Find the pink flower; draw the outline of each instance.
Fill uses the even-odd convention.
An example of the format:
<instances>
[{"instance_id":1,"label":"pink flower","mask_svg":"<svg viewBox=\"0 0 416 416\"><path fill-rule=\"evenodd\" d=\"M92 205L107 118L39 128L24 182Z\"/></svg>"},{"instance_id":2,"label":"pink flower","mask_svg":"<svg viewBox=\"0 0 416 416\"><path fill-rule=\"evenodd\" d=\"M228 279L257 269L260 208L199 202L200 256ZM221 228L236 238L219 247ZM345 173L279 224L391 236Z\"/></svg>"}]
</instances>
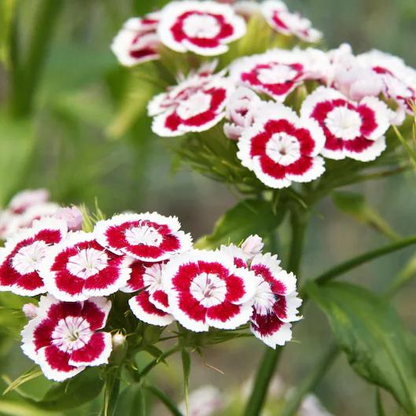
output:
<instances>
[{"instance_id":1,"label":"pink flower","mask_svg":"<svg viewBox=\"0 0 416 416\"><path fill-rule=\"evenodd\" d=\"M19 232L12 238L8 240L1 254L0 265L0 291L9 291L24 296L33 296L42 293L46 291L43 281L39 274L41 264L48 255L52 245L59 243L65 237L67 230L65 222L55 219L48 218L42 220L36 221L31 229L26 229Z\"/></svg>"},{"instance_id":2,"label":"pink flower","mask_svg":"<svg viewBox=\"0 0 416 416\"><path fill-rule=\"evenodd\" d=\"M175 257L167 265L163 277L163 282L167 292L172 315L186 328L195 332L209 331L209 327L224 329L234 329L246 323L252 314L252 299L254 292L254 275L246 269L235 267L233 259L221 252L212 252L195 250Z\"/></svg>"},{"instance_id":3,"label":"pink flower","mask_svg":"<svg viewBox=\"0 0 416 416\"><path fill-rule=\"evenodd\" d=\"M253 89L258 92L264 93L279 101L284 101L288 95L306 80L320 80L324 78L330 67L329 59L324 52L314 49L301 50L295 49L290 51L281 49L273 49L263 54L246 57L236 60L231 66L230 71L230 75L233 81L237 83Z\"/></svg>"},{"instance_id":4,"label":"pink flower","mask_svg":"<svg viewBox=\"0 0 416 416\"><path fill-rule=\"evenodd\" d=\"M227 137L233 140L238 140L245 129L249 127L253 124L260 105L262 102L260 98L252 91L246 88L240 87L231 96L227 104L226 111L226 117L229 122L224 124L224 132Z\"/></svg>"},{"instance_id":5,"label":"pink flower","mask_svg":"<svg viewBox=\"0 0 416 416\"><path fill-rule=\"evenodd\" d=\"M123 214L115 216L109 220L99 221L96 225L94 232L98 242L112 252L119 255L127 255L139 260L147 262L156 262L168 259L174 255L191 249L192 245L192 239L190 235L180 231L180 223L176 217L166 217L156 213L146 213L144 214Z\"/></svg>"},{"instance_id":6,"label":"pink flower","mask_svg":"<svg viewBox=\"0 0 416 416\"><path fill-rule=\"evenodd\" d=\"M60 300L73 301L85 300L93 296L108 296L126 285L131 271L130 267L131 259L125 256L119 256L105 249L97 243L93 234L79 231L71 234L59 244L55 245L43 262L40 269L40 273L49 292Z\"/></svg>"},{"instance_id":7,"label":"pink flower","mask_svg":"<svg viewBox=\"0 0 416 416\"><path fill-rule=\"evenodd\" d=\"M130 292L140 291L140 293L129 300L130 307L134 315L140 320L152 325L163 326L169 325L174 320L170 312L168 298L162 284L162 278L164 267L164 263L148 263L137 261L131 265L132 270L131 277L123 291Z\"/></svg>"},{"instance_id":8,"label":"pink flower","mask_svg":"<svg viewBox=\"0 0 416 416\"><path fill-rule=\"evenodd\" d=\"M286 5L282 2L278 0L269 0L262 3L262 12L264 17L270 26L276 31L287 36L295 36L306 42L313 43L317 42L322 39L322 33L311 26L313 24L307 19L303 17L298 13L293 13L289 12Z\"/></svg>"},{"instance_id":9,"label":"pink flower","mask_svg":"<svg viewBox=\"0 0 416 416\"><path fill-rule=\"evenodd\" d=\"M189 412L187 412L187 407L185 401L179 405L179 409L184 415L193 416L213 416L218 414L225 408L226 402L223 393L216 387L209 385L205 385L191 392L189 396Z\"/></svg>"},{"instance_id":10,"label":"pink flower","mask_svg":"<svg viewBox=\"0 0 416 416\"><path fill-rule=\"evenodd\" d=\"M302 318L298 316L298 309L302 302L296 291L296 278L292 273L288 273L280 267L280 262L275 255L268 254L262 255L257 255L252 261L250 265L250 270L254 272L258 280L256 290L254 297L254 311L251 321L251 329L255 336L272 348L276 348L277 345L283 345L292 338L291 327L291 322L297 321Z\"/></svg>"},{"instance_id":11,"label":"pink flower","mask_svg":"<svg viewBox=\"0 0 416 416\"><path fill-rule=\"evenodd\" d=\"M326 138L325 147L322 152L324 156L333 159L343 159L347 157L361 161L370 161L375 159L387 148L384 135L390 126L390 111L385 103L374 97L366 97L358 103L350 101L337 90L321 87L305 99L301 111L302 117L310 117L318 122L324 131Z\"/></svg>"},{"instance_id":12,"label":"pink flower","mask_svg":"<svg viewBox=\"0 0 416 416\"><path fill-rule=\"evenodd\" d=\"M289 187L292 182L309 182L321 176L325 170L323 160L319 155L325 143L325 137L322 130L315 120L300 118L289 108L279 103L263 105L261 114L257 119L254 125L243 133L238 143L239 150L237 154L243 165L254 172L257 177L266 185L273 188L282 188Z\"/></svg>"},{"instance_id":13,"label":"pink flower","mask_svg":"<svg viewBox=\"0 0 416 416\"><path fill-rule=\"evenodd\" d=\"M29 208L33 206L42 204L48 201L50 196L49 191L45 189L33 189L35 190L28 189L20 192L13 197L10 202L9 205L10 210L15 214L21 214Z\"/></svg>"},{"instance_id":14,"label":"pink flower","mask_svg":"<svg viewBox=\"0 0 416 416\"><path fill-rule=\"evenodd\" d=\"M180 2L173 2L169 4L162 10L158 32L161 41L164 45L173 50L182 53L190 51L200 55L210 56L222 54L228 51L227 44L240 38L246 33L246 26L244 21L241 17L236 15L231 6L210 1L203 2L195 1L182 1Z\"/></svg>"},{"instance_id":15,"label":"pink flower","mask_svg":"<svg viewBox=\"0 0 416 416\"><path fill-rule=\"evenodd\" d=\"M30 319L32 319L36 317L38 313L37 311L37 307L33 304L32 303L28 303L23 305L22 310L26 317Z\"/></svg>"},{"instance_id":16,"label":"pink flower","mask_svg":"<svg viewBox=\"0 0 416 416\"><path fill-rule=\"evenodd\" d=\"M159 13L153 13L143 18L131 18L126 22L121 30L114 39L112 43L111 48L121 64L127 66L132 66L146 62L159 59L159 55L157 50L160 44L159 37L156 32L157 30Z\"/></svg>"},{"instance_id":17,"label":"pink flower","mask_svg":"<svg viewBox=\"0 0 416 416\"><path fill-rule=\"evenodd\" d=\"M248 1L242 0L244 1L237 1L233 4L233 8L236 13L244 18L245 20L249 20L252 16L261 12L261 9L260 4L254 1Z\"/></svg>"},{"instance_id":18,"label":"pink flower","mask_svg":"<svg viewBox=\"0 0 416 416\"><path fill-rule=\"evenodd\" d=\"M152 128L153 132L162 137L167 137L180 136L190 132L199 132L207 130L211 128L224 118L227 100L234 88L233 82L219 75L212 75L208 73L199 74L190 76L178 85L161 94L154 97L148 106L148 111L149 115L154 117Z\"/></svg>"},{"instance_id":19,"label":"pink flower","mask_svg":"<svg viewBox=\"0 0 416 416\"><path fill-rule=\"evenodd\" d=\"M111 302L103 298L91 298L83 302L62 302L49 295L41 297L38 309L38 315L27 324L22 332L22 351L39 366L47 378L56 381L62 381L74 376L82 371L88 366L96 366L107 363L112 349L111 342L111 334L98 331L104 327L111 307Z\"/></svg>"},{"instance_id":20,"label":"pink flower","mask_svg":"<svg viewBox=\"0 0 416 416\"><path fill-rule=\"evenodd\" d=\"M77 207L73 206L74 207L67 207L59 208L53 217L64 220L67 224L69 231L78 231L82 229L83 217L82 212Z\"/></svg>"}]
</instances>

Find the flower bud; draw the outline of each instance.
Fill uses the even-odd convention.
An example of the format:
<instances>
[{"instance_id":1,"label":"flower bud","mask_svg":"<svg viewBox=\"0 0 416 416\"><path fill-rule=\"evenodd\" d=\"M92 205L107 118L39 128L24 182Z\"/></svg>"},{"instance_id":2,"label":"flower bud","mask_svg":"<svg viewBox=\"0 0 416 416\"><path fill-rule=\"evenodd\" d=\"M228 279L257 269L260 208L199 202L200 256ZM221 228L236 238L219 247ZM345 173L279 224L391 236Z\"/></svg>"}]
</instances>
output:
<instances>
[{"instance_id":1,"label":"flower bud","mask_svg":"<svg viewBox=\"0 0 416 416\"><path fill-rule=\"evenodd\" d=\"M246 256L250 259L254 257L258 254L260 254L264 246L264 244L261 237L257 235L252 235L247 238L243 243L241 247L241 248Z\"/></svg>"},{"instance_id":2,"label":"flower bud","mask_svg":"<svg viewBox=\"0 0 416 416\"><path fill-rule=\"evenodd\" d=\"M28 319L32 319L36 318L37 314L37 308L34 304L30 303L28 303L23 305L22 309L25 315Z\"/></svg>"},{"instance_id":3,"label":"flower bud","mask_svg":"<svg viewBox=\"0 0 416 416\"><path fill-rule=\"evenodd\" d=\"M82 229L83 216L80 210L77 207L73 206L71 207L67 207L59 208L55 214L54 217L58 219L64 220L67 224L69 231L77 231Z\"/></svg>"}]
</instances>

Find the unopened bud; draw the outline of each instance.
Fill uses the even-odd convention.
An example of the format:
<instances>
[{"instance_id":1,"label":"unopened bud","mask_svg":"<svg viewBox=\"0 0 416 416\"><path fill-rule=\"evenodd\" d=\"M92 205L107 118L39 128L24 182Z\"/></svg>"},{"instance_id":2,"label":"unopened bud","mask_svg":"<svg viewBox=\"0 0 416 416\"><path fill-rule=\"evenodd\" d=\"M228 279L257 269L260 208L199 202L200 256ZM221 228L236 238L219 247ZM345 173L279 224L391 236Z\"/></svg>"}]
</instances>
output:
<instances>
[{"instance_id":1,"label":"unopened bud","mask_svg":"<svg viewBox=\"0 0 416 416\"><path fill-rule=\"evenodd\" d=\"M241 248L246 256L250 259L251 259L257 255L260 254L264 246L264 244L261 237L257 235L250 235L244 242L241 247Z\"/></svg>"},{"instance_id":2,"label":"unopened bud","mask_svg":"<svg viewBox=\"0 0 416 416\"><path fill-rule=\"evenodd\" d=\"M66 222L69 230L72 231L77 231L82 229L83 217L81 211L77 207L73 206L74 207L67 207L59 208L55 214L54 217L62 220Z\"/></svg>"},{"instance_id":3,"label":"unopened bud","mask_svg":"<svg viewBox=\"0 0 416 416\"><path fill-rule=\"evenodd\" d=\"M36 318L37 314L37 308L34 304L30 303L26 303L28 304L23 305L22 309L25 315L28 319L32 319Z\"/></svg>"}]
</instances>

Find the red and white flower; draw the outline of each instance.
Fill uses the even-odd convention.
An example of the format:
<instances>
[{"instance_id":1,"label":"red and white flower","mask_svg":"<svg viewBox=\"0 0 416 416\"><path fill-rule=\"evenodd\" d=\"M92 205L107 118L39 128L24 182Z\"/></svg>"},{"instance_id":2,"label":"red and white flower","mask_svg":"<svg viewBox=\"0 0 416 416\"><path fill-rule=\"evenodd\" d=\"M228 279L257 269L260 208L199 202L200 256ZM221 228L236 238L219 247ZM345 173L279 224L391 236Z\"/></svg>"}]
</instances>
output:
<instances>
[{"instance_id":1,"label":"red and white flower","mask_svg":"<svg viewBox=\"0 0 416 416\"><path fill-rule=\"evenodd\" d=\"M79 231L71 234L59 244L55 245L41 265L40 273L49 292L59 299L66 301L74 301L85 300L93 296L108 296L126 285L131 271L130 266L132 259L126 256L119 256L103 248L96 240L94 234Z\"/></svg>"},{"instance_id":2,"label":"red and white flower","mask_svg":"<svg viewBox=\"0 0 416 416\"><path fill-rule=\"evenodd\" d=\"M143 214L123 214L115 216L108 220L100 221L96 224L94 232L98 242L112 252L119 255L127 255L139 260L147 262L158 262L168 259L174 255L192 249L192 239L190 235L180 231L180 224L177 217L168 217L155 213L145 213Z\"/></svg>"},{"instance_id":3,"label":"red and white flower","mask_svg":"<svg viewBox=\"0 0 416 416\"><path fill-rule=\"evenodd\" d=\"M9 205L9 209L15 214L21 214L31 207L45 203L49 200L50 196L48 189L39 188L41 189L30 189L22 191L16 194L10 201Z\"/></svg>"},{"instance_id":4,"label":"red and white flower","mask_svg":"<svg viewBox=\"0 0 416 416\"><path fill-rule=\"evenodd\" d=\"M186 328L195 332L208 331L209 327L224 329L234 329L248 322L252 314L252 299L255 287L255 276L248 269L236 267L231 257L218 251L214 252L196 250L178 256L171 260L167 265L163 275L163 283L168 295L172 315Z\"/></svg>"},{"instance_id":5,"label":"red and white flower","mask_svg":"<svg viewBox=\"0 0 416 416\"><path fill-rule=\"evenodd\" d=\"M65 222L55 219L48 218L35 222L32 228L19 231L15 236L7 241L4 249L2 250L0 258L0 291L9 291L24 296L33 296L47 291L39 272L41 264L51 250L51 246L59 243L65 236L67 232L67 227Z\"/></svg>"},{"instance_id":6,"label":"red and white flower","mask_svg":"<svg viewBox=\"0 0 416 416\"><path fill-rule=\"evenodd\" d=\"M306 42L313 43L320 41L322 38L322 33L313 27L311 21L297 13L291 13L283 2L278 0L270 0L263 2L261 9L264 17L270 26L276 31L287 36L295 36Z\"/></svg>"},{"instance_id":7,"label":"red and white flower","mask_svg":"<svg viewBox=\"0 0 416 416\"><path fill-rule=\"evenodd\" d=\"M266 94L278 101L284 101L289 94L306 80L320 80L326 77L330 65L328 57L324 52L312 48L304 50L296 49L290 51L281 49L273 49L263 54L250 56L239 59L232 64L230 70L230 76L236 83Z\"/></svg>"},{"instance_id":8,"label":"red and white flower","mask_svg":"<svg viewBox=\"0 0 416 416\"><path fill-rule=\"evenodd\" d=\"M169 325L174 319L170 313L168 298L162 283L162 278L164 267L164 263L148 263L137 261L131 265L132 271L130 279L127 284L122 290L126 292L133 292L140 291L140 293L129 300L130 307L134 315L141 320L152 325L163 326Z\"/></svg>"},{"instance_id":9,"label":"red and white flower","mask_svg":"<svg viewBox=\"0 0 416 416\"><path fill-rule=\"evenodd\" d=\"M131 18L125 22L124 26L114 39L112 43L111 48L121 64L127 66L131 66L158 59L159 55L157 50L160 44L159 35L158 37L157 32L159 13L152 13L143 18Z\"/></svg>"},{"instance_id":10,"label":"red and white flower","mask_svg":"<svg viewBox=\"0 0 416 416\"><path fill-rule=\"evenodd\" d=\"M238 140L245 129L249 127L254 123L256 115L262 102L260 98L251 89L240 87L233 93L228 101L226 109L226 117L229 122L224 124L224 132L227 137L233 140Z\"/></svg>"},{"instance_id":11,"label":"red and white flower","mask_svg":"<svg viewBox=\"0 0 416 416\"><path fill-rule=\"evenodd\" d=\"M350 101L337 90L321 87L305 99L301 111L302 117L309 117L317 121L324 131L326 137L325 148L321 151L324 156L333 159L343 159L347 157L360 161L370 161L375 159L386 149L386 143L384 135L390 125L391 112L385 103L374 97L365 97L358 103Z\"/></svg>"},{"instance_id":12,"label":"red and white flower","mask_svg":"<svg viewBox=\"0 0 416 416\"><path fill-rule=\"evenodd\" d=\"M237 15L231 6L210 1L201 2L199 1L182 1L180 2L173 2L169 4L162 10L158 32L161 41L164 45L173 50L182 53L190 51L200 55L209 56L222 54L228 51L227 44L240 38L246 33L246 25L243 18Z\"/></svg>"},{"instance_id":13,"label":"red and white flower","mask_svg":"<svg viewBox=\"0 0 416 416\"><path fill-rule=\"evenodd\" d=\"M258 254L252 261L250 265L250 270L255 273L257 280L256 291L254 297L254 311L251 321L251 329L254 335L272 348L276 348L277 345L283 345L292 338L291 327L291 322L297 321L302 318L298 316L298 308L303 304L296 291L296 277L291 273L284 271L280 266L280 262L276 255L272 255L268 253L264 255Z\"/></svg>"},{"instance_id":14,"label":"red and white flower","mask_svg":"<svg viewBox=\"0 0 416 416\"><path fill-rule=\"evenodd\" d=\"M219 74L213 75L205 73L190 76L178 85L169 89L167 92L160 94L154 97L148 106L148 114L154 117L152 128L153 132L162 137L169 137L180 136L190 132L201 132L209 129L222 120L225 114L225 108L227 100L234 89L234 85L230 80L225 78Z\"/></svg>"},{"instance_id":15,"label":"red and white flower","mask_svg":"<svg viewBox=\"0 0 416 416\"><path fill-rule=\"evenodd\" d=\"M257 119L254 125L243 133L238 143L239 150L237 154L243 165L254 172L257 177L266 185L273 188L282 188L289 187L292 182L309 182L321 176L325 170L323 159L318 155L324 147L325 141L324 133L317 122L311 119L300 118L290 109L281 104L270 104L262 106L262 113Z\"/></svg>"},{"instance_id":16,"label":"red and white flower","mask_svg":"<svg viewBox=\"0 0 416 416\"><path fill-rule=\"evenodd\" d=\"M27 356L40 366L45 376L49 379L56 381L62 381L74 376L82 371L88 366L97 366L107 363L112 350L111 339L111 334L98 331L105 326L112 303L104 298L91 298L83 302L62 302L49 295L41 297L37 311L37 316L28 323L22 332L22 349Z\"/></svg>"}]
</instances>

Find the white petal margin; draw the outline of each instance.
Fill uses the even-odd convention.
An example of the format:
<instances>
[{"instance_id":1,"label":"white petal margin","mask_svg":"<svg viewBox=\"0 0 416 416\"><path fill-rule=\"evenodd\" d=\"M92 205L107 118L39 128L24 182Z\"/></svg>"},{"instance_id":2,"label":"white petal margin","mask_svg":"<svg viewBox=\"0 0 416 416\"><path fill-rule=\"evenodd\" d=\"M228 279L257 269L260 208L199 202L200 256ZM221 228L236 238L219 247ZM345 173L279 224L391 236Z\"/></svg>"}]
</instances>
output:
<instances>
[{"instance_id":1,"label":"white petal margin","mask_svg":"<svg viewBox=\"0 0 416 416\"><path fill-rule=\"evenodd\" d=\"M247 303L239 305L240 311L236 316L224 322L207 316L207 321L210 326L220 329L229 330L235 329L247 323L250 319L253 313L253 302L247 302Z\"/></svg>"},{"instance_id":2,"label":"white petal margin","mask_svg":"<svg viewBox=\"0 0 416 416\"><path fill-rule=\"evenodd\" d=\"M361 153L351 151L347 149L344 149L344 155L349 157L352 159L363 162L367 162L372 161L376 159L380 156L387 147L386 138L383 136L377 140L369 147L365 151L359 152Z\"/></svg>"},{"instance_id":3,"label":"white petal margin","mask_svg":"<svg viewBox=\"0 0 416 416\"><path fill-rule=\"evenodd\" d=\"M283 323L281 327L271 335L264 336L259 332L258 332L253 324L251 324L251 330L255 337L264 342L268 346L274 349L278 346L282 346L292 339L292 329L291 331L292 325L289 323Z\"/></svg>"},{"instance_id":4,"label":"white petal margin","mask_svg":"<svg viewBox=\"0 0 416 416\"><path fill-rule=\"evenodd\" d=\"M112 301L104 297L92 297L88 299L88 301L95 304L100 311L104 313L103 325L97 329L101 329L105 327L108 316L112 307Z\"/></svg>"},{"instance_id":5,"label":"white petal margin","mask_svg":"<svg viewBox=\"0 0 416 416\"><path fill-rule=\"evenodd\" d=\"M183 53L189 51L206 56L210 56L222 54L228 51L228 47L226 44L242 37L246 32L246 25L244 19L237 15L234 11L231 6L217 3L212 1L198 2L200 1L182 1L180 2L172 2L163 9L160 17L160 21L157 32L163 44L174 51ZM226 22L232 25L234 30L233 35L221 41L221 45L214 48L201 48L188 42L184 44L175 40L171 32L171 28L177 20L177 18L188 11L193 11L206 12L212 14L218 14L224 17Z\"/></svg>"},{"instance_id":6,"label":"white petal margin","mask_svg":"<svg viewBox=\"0 0 416 416\"><path fill-rule=\"evenodd\" d=\"M359 105L364 105L368 107L374 111L375 118L378 127L369 135L365 137L370 140L378 140L386 133L390 126L391 111L385 103L375 97L365 97L360 101Z\"/></svg>"},{"instance_id":7,"label":"white petal margin","mask_svg":"<svg viewBox=\"0 0 416 416\"><path fill-rule=\"evenodd\" d=\"M299 311L298 310L302 304L302 299L298 297L298 293L296 291L285 297L286 303L286 318L284 318L278 317L281 321L286 323L291 322L295 322L300 320L304 318L303 317L298 315Z\"/></svg>"},{"instance_id":8,"label":"white petal margin","mask_svg":"<svg viewBox=\"0 0 416 416\"><path fill-rule=\"evenodd\" d=\"M105 347L102 352L97 358L92 361L88 361L86 362L69 360L69 364L76 367L82 367L83 369L87 366L99 366L104 364L108 364L109 358L111 354L112 350L112 336L110 333L102 332L96 332L96 334L102 334Z\"/></svg>"},{"instance_id":9,"label":"white petal margin","mask_svg":"<svg viewBox=\"0 0 416 416\"><path fill-rule=\"evenodd\" d=\"M137 300L135 295L128 302L131 309L134 315L140 320L148 324L158 326L164 327L170 325L174 321L174 317L168 313L164 313L164 316L160 316L155 314L152 314L144 310L144 309Z\"/></svg>"}]
</instances>

